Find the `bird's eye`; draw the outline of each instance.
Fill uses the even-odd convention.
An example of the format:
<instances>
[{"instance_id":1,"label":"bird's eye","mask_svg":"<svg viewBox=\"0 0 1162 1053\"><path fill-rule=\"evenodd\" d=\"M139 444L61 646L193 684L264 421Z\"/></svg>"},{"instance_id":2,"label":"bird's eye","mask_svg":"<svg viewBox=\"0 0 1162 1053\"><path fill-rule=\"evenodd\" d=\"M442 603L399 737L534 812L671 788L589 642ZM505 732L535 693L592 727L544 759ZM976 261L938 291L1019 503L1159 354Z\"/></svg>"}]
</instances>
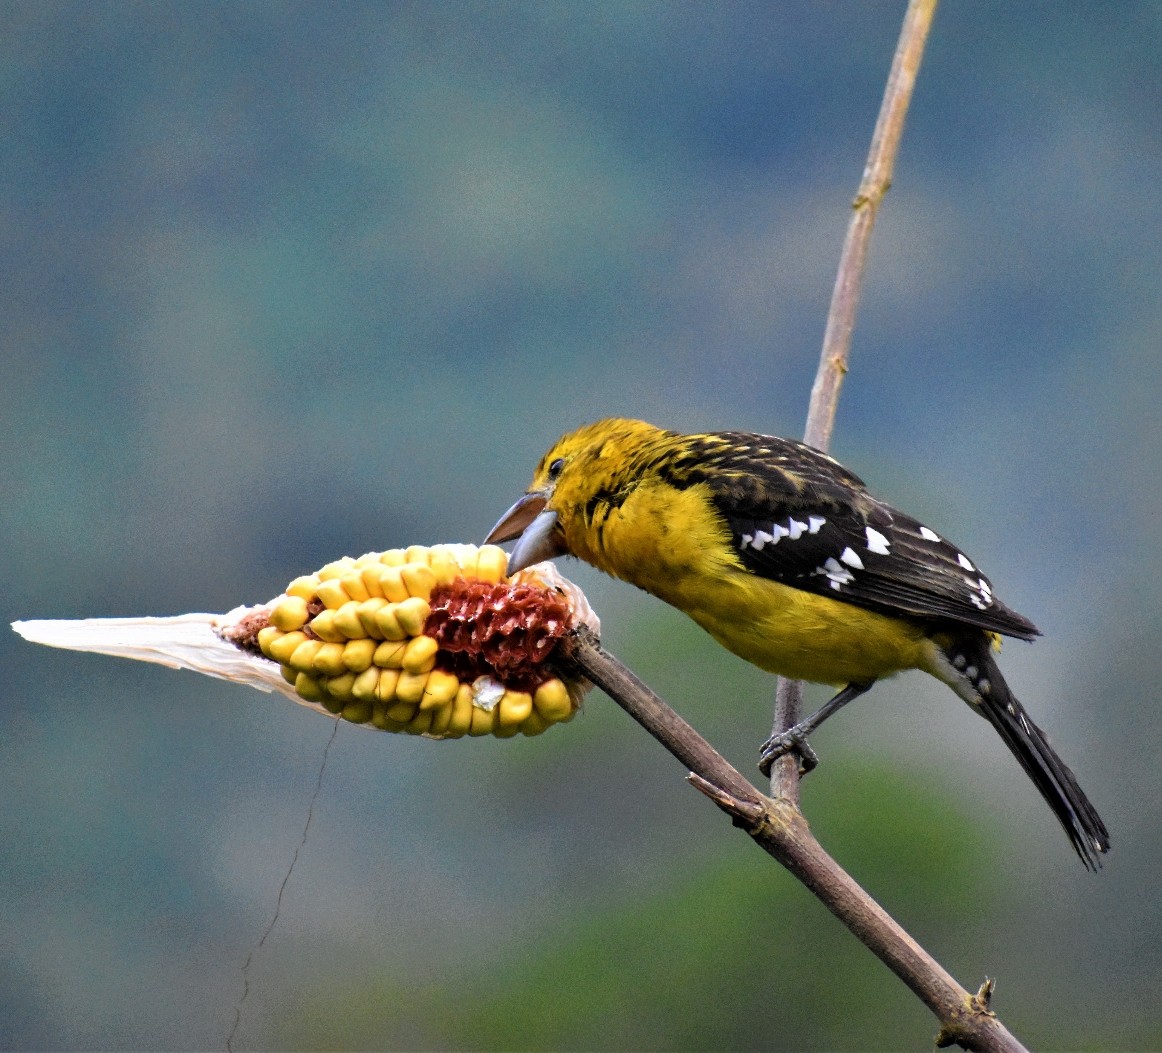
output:
<instances>
[{"instance_id":1,"label":"bird's eye","mask_svg":"<svg viewBox=\"0 0 1162 1053\"><path fill-rule=\"evenodd\" d=\"M550 482L556 481L564 465L564 458L556 458L548 467L547 477Z\"/></svg>"}]
</instances>

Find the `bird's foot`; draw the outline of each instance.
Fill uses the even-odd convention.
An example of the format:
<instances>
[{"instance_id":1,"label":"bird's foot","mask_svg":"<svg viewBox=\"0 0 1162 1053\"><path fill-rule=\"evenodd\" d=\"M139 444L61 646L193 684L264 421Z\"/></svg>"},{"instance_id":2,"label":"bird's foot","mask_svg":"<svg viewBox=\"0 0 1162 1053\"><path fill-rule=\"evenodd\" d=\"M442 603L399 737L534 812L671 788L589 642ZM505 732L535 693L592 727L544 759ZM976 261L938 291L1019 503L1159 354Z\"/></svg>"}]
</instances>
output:
<instances>
[{"instance_id":1,"label":"bird's foot","mask_svg":"<svg viewBox=\"0 0 1162 1053\"><path fill-rule=\"evenodd\" d=\"M773 763L779 758L792 751L799 756L799 776L805 775L817 766L819 762L818 756L806 740L806 733L794 727L787 731L770 737L760 748L759 768L764 776L769 777Z\"/></svg>"}]
</instances>

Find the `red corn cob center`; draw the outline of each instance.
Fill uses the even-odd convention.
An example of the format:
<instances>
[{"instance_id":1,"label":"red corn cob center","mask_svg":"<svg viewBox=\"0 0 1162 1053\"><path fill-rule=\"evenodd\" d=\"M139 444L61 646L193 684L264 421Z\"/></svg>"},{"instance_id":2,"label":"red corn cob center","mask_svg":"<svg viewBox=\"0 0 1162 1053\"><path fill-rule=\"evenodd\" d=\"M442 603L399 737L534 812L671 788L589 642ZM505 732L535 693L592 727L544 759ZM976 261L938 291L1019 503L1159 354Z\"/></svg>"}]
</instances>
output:
<instances>
[{"instance_id":1,"label":"red corn cob center","mask_svg":"<svg viewBox=\"0 0 1162 1053\"><path fill-rule=\"evenodd\" d=\"M423 630L440 644L436 665L468 682L481 675L491 675L507 687L529 692L555 675L543 664L570 628L570 609L564 597L552 590L529 585L494 584L460 577L449 584L437 586L430 598L431 611Z\"/></svg>"}]
</instances>

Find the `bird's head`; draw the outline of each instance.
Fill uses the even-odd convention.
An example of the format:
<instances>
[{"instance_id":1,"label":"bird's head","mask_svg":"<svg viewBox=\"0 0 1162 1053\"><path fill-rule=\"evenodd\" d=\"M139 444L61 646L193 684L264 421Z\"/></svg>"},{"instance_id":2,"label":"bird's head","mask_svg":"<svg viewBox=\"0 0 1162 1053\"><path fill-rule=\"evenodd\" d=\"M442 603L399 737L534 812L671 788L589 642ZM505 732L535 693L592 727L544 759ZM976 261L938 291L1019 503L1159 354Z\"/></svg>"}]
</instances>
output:
<instances>
[{"instance_id":1,"label":"bird's head","mask_svg":"<svg viewBox=\"0 0 1162 1053\"><path fill-rule=\"evenodd\" d=\"M591 514L596 502L615 498L634 484L650 446L668 433L643 421L609 418L585 426L561 437L541 458L527 492L501 517L489 534L485 543L501 543L516 539L507 567L510 574L538 562L568 553L588 558L584 528L586 508Z\"/></svg>"}]
</instances>

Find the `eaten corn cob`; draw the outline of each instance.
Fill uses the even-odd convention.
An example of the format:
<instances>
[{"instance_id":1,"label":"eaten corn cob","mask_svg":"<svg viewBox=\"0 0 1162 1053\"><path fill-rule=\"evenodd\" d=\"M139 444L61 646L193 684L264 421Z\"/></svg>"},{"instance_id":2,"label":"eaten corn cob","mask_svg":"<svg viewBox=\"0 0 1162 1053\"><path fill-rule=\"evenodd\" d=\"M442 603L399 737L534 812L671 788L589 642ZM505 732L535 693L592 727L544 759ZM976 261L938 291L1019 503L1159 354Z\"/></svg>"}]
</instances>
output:
<instances>
[{"instance_id":1,"label":"eaten corn cob","mask_svg":"<svg viewBox=\"0 0 1162 1053\"><path fill-rule=\"evenodd\" d=\"M573 716L590 684L578 678L563 679L548 660L562 637L582 622L597 632L600 624L581 591L545 562L506 577L507 555L497 546L434 545L345 557L290 583L284 594L262 606L238 608L226 615L188 615L166 618L15 622L14 629L33 642L154 661L278 691L311 708L365 726L432 737L534 735Z\"/></svg>"}]
</instances>

